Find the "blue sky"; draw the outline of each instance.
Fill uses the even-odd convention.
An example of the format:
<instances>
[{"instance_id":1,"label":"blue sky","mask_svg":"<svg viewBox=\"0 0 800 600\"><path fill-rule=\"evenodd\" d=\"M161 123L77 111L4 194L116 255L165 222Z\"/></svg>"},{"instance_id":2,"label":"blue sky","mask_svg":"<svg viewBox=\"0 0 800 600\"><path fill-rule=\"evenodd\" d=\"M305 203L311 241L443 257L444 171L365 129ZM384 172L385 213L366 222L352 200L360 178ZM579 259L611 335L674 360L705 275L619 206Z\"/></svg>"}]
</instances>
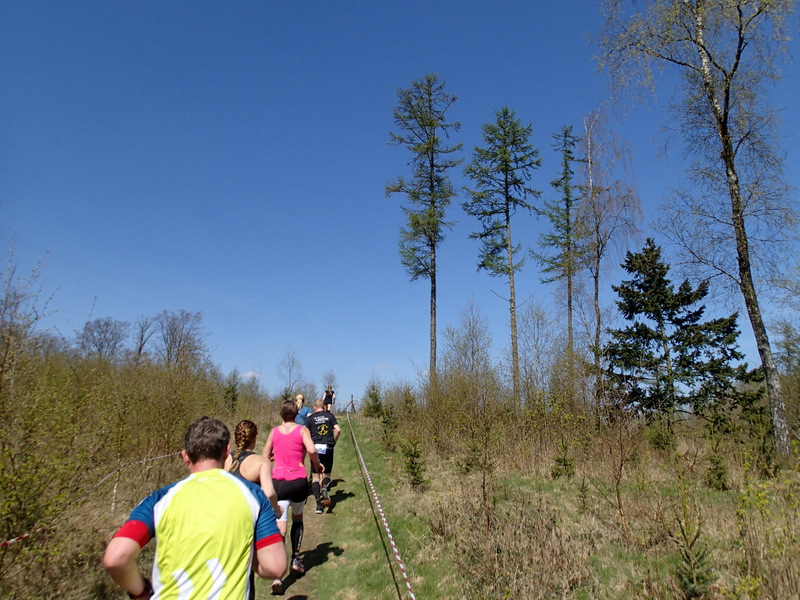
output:
<instances>
[{"instance_id":1,"label":"blue sky","mask_svg":"<svg viewBox=\"0 0 800 600\"><path fill-rule=\"evenodd\" d=\"M23 274L44 258L45 290L56 291L45 326L69 338L88 320L107 316L131 322L167 310L201 312L212 359L225 371L256 372L270 392L280 387L275 365L291 350L300 361L305 378L319 385L324 371L336 372L339 397L360 399L371 376L388 383L415 379L428 358L428 281L409 282L397 255L398 228L404 223L399 197L385 198L384 184L407 171L408 151L388 144L397 90L431 71L459 98L448 114L463 125L457 138L468 152L481 142L480 127L505 105L530 124L543 161L532 183L550 199L558 163L551 136L566 124L576 125L607 96L605 77L598 74L586 33L598 31L597 3L588 0L480 2L214 2L90 1L80 2L0 2L0 243L6 250L14 240L14 258ZM507 284L476 270L477 243L467 237L478 225L454 203L448 217L458 222L442 244L439 265L439 332L459 322L461 309L472 299L487 318L499 353L507 340L507 304L498 298ZM647 219L682 175L677 158L657 158L662 143L656 137L668 95L664 89L655 104L634 109L616 129L634 152L633 184L639 189ZM798 187L800 68L789 64L774 100L784 111L788 177ZM538 269L531 261L517 277L518 296L551 305L554 289L540 285ZM516 225L517 241L532 247L547 223L521 214ZM456 172L455 185L467 183Z\"/></svg>"}]
</instances>

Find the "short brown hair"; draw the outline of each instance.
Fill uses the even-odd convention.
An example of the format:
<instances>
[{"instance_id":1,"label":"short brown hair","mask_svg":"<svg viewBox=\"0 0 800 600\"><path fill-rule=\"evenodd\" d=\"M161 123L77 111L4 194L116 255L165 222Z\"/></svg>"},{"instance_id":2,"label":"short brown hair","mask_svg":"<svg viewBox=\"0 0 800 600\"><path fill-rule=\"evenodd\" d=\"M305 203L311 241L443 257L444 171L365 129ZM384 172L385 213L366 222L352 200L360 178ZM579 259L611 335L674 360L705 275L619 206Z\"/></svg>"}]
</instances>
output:
<instances>
[{"instance_id":1,"label":"short brown hair","mask_svg":"<svg viewBox=\"0 0 800 600\"><path fill-rule=\"evenodd\" d=\"M280 410L280 414L281 418L285 421L293 421L298 413L298 408L294 400L287 400L283 402Z\"/></svg>"},{"instance_id":2,"label":"short brown hair","mask_svg":"<svg viewBox=\"0 0 800 600\"><path fill-rule=\"evenodd\" d=\"M196 463L203 459L223 460L230 441L230 433L228 428L222 421L204 416L194 421L186 433L184 439L184 449L190 461Z\"/></svg>"}]
</instances>

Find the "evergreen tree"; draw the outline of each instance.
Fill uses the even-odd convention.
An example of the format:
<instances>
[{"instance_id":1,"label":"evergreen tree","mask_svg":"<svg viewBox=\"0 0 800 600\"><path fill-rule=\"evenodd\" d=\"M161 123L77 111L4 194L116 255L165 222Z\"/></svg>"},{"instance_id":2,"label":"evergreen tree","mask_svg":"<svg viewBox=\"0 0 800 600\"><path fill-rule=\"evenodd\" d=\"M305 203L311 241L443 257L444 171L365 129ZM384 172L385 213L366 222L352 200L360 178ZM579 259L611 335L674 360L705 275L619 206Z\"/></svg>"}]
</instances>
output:
<instances>
[{"instance_id":1,"label":"evergreen tree","mask_svg":"<svg viewBox=\"0 0 800 600\"><path fill-rule=\"evenodd\" d=\"M786 457L791 451L782 386L770 343L758 286L759 272L775 275L793 250L792 237L798 224L797 205L786 182L778 132L778 114L768 99L768 89L781 77L777 59L785 53L789 18L798 0L751 1L665 0L646 2L604 0L603 5L606 24L600 36L600 64L608 70L615 94L628 89L638 96L645 87L655 88L652 67L676 69L681 77L673 103L670 127L681 134L685 147L693 189L680 191L670 203L662 228L700 276L731 284L742 296L761 361L776 447Z\"/></svg>"},{"instance_id":2,"label":"evergreen tree","mask_svg":"<svg viewBox=\"0 0 800 600\"><path fill-rule=\"evenodd\" d=\"M696 413L703 415L713 408L739 398L739 393L733 388L737 381L749 379L746 364L734 365L743 358L736 342L739 333L736 323L737 315L703 321L705 306L701 304L708 292L708 285L705 281L694 289L686 279L676 290L668 277L669 267L662 262L661 249L649 238L642 252L635 254L628 252L623 268L632 278L612 287L619 297L617 305L623 317L631 322L627 327L610 331L611 339L604 349L610 382L623 393L626 407L651 415L671 416L676 409L690 408Z\"/></svg>"},{"instance_id":3,"label":"evergreen tree","mask_svg":"<svg viewBox=\"0 0 800 600\"><path fill-rule=\"evenodd\" d=\"M550 232L541 235L539 243L544 253L532 253L542 265L543 283L563 281L566 287L568 350L571 363L574 352L574 328L573 323L576 275L580 267L580 262L585 252L585 233L580 230L576 216L579 200L574 180L573 164L578 160L575 155L575 148L580 139L573 135L571 126L565 126L560 133L553 136L555 142L554 146L561 155L561 171L558 178L551 182L552 187L560 193L561 197L556 202L546 202L544 212L551 224Z\"/></svg>"},{"instance_id":4,"label":"evergreen tree","mask_svg":"<svg viewBox=\"0 0 800 600\"><path fill-rule=\"evenodd\" d=\"M481 221L483 228L469 237L482 241L477 268L486 270L490 275L507 278L509 286L509 300L513 391L515 400L519 402L520 398L519 352L517 338L516 293L514 275L523 265L524 259L515 263L515 256L520 248L512 242L511 219L518 209L532 210L533 206L527 201L527 197L538 197L541 193L528 186L532 170L541 164L537 149L529 142L533 125L524 126L507 106L495 112L496 122L483 125L482 131L485 148L476 147L471 161L465 169L465 174L476 183L476 189L467 189L470 199L462 204L465 211Z\"/></svg>"},{"instance_id":5,"label":"evergreen tree","mask_svg":"<svg viewBox=\"0 0 800 600\"><path fill-rule=\"evenodd\" d=\"M421 79L413 81L410 88L398 90L398 104L393 112L394 122L399 129L399 133L390 132L391 143L404 146L411 151L412 175L410 181L400 176L385 186L386 194L404 193L411 205L402 207L407 217L407 226L401 229L399 246L401 261L413 281L421 278L430 280L430 361L429 376L432 383L436 382L436 345L437 251L444 238L444 231L452 225L445 220L445 211L456 192L449 179L447 172L461 163L463 159L452 158L452 154L460 150L462 144L448 145L444 142L449 134L460 129L460 122L448 122L446 113L457 97L446 92L444 82L440 83L436 74L427 74Z\"/></svg>"}]
</instances>

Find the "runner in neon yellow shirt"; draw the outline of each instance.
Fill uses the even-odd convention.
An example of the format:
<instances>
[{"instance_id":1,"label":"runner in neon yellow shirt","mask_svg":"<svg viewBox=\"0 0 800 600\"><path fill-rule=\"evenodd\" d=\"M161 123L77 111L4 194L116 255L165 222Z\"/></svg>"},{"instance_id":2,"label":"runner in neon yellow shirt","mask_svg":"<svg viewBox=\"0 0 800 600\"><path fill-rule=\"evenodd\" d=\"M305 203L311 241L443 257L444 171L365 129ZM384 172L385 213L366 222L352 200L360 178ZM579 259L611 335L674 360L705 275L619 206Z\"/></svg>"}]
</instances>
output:
<instances>
[{"instance_id":1,"label":"runner in neon yellow shirt","mask_svg":"<svg viewBox=\"0 0 800 600\"><path fill-rule=\"evenodd\" d=\"M142 501L109 543L104 556L104 565L115 582L125 589L131 598L152 598L158 600L205 600L212 597L221 600L246 600L249 593L249 574L252 567L260 577L270 579L281 576L286 570L287 558L271 504L259 486L242 480L222 469L229 450L230 432L222 421L205 417L194 422L185 436L182 457L190 472L188 477L154 492ZM152 584L140 574L135 560L140 551L154 537L159 538L152 574Z\"/></svg>"}]
</instances>

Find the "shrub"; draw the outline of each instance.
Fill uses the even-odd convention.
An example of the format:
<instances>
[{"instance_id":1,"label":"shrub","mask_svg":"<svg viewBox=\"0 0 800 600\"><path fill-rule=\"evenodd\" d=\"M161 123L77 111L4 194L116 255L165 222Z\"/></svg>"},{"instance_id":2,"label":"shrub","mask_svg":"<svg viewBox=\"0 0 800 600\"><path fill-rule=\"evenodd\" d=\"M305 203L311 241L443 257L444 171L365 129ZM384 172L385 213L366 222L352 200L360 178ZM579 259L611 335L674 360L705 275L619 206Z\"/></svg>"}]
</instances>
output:
<instances>
[{"instance_id":1,"label":"shrub","mask_svg":"<svg viewBox=\"0 0 800 600\"><path fill-rule=\"evenodd\" d=\"M551 469L551 477L554 479L559 479L560 477L564 477L568 479L573 477L575 473L575 459L569 455L569 449L566 441L562 439L559 452L555 457L554 461L555 463Z\"/></svg>"},{"instance_id":2,"label":"shrub","mask_svg":"<svg viewBox=\"0 0 800 600\"><path fill-rule=\"evenodd\" d=\"M401 445L402 452L405 460L405 472L408 478L408 481L412 488L419 490L423 490L427 487L428 481L425 476L426 469L424 460L418 441L410 441Z\"/></svg>"},{"instance_id":3,"label":"shrub","mask_svg":"<svg viewBox=\"0 0 800 600\"><path fill-rule=\"evenodd\" d=\"M728 482L728 472L724 457L718 453L714 453L709 458L709 466L705 474L705 480L707 485L713 489L721 491L725 491L729 489Z\"/></svg>"},{"instance_id":4,"label":"shrub","mask_svg":"<svg viewBox=\"0 0 800 600\"><path fill-rule=\"evenodd\" d=\"M381 417L384 410L382 389L379 382L373 380L368 383L364 398L362 400L362 413L367 417Z\"/></svg>"},{"instance_id":5,"label":"shrub","mask_svg":"<svg viewBox=\"0 0 800 600\"><path fill-rule=\"evenodd\" d=\"M664 419L657 419L646 428L646 437L649 444L654 450L663 451L671 451L675 449L676 445L676 437L674 433L670 428Z\"/></svg>"}]
</instances>

